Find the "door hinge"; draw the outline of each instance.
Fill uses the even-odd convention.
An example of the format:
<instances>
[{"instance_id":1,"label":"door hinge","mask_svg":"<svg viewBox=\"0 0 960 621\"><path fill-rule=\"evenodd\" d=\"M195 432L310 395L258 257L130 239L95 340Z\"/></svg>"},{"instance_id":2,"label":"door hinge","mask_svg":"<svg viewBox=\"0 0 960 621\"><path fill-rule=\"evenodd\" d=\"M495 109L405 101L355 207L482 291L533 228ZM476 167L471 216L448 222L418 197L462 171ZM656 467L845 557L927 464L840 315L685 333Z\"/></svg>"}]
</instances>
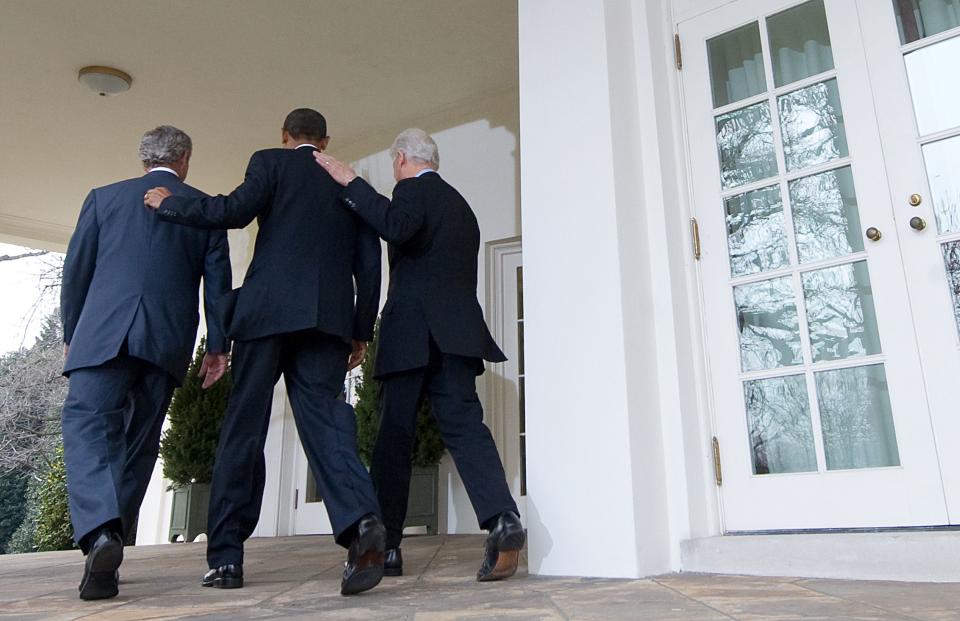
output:
<instances>
[{"instance_id":1,"label":"door hinge","mask_svg":"<svg viewBox=\"0 0 960 621\"><path fill-rule=\"evenodd\" d=\"M294 504L295 511L298 507L298 505L299 489L295 489Z\"/></svg>"},{"instance_id":2,"label":"door hinge","mask_svg":"<svg viewBox=\"0 0 960 621\"><path fill-rule=\"evenodd\" d=\"M675 62L677 70L682 70L682 57L681 44L679 34L675 34L674 38L674 42Z\"/></svg>"},{"instance_id":3,"label":"door hinge","mask_svg":"<svg viewBox=\"0 0 960 621\"><path fill-rule=\"evenodd\" d=\"M693 255L695 259L699 261L701 258L701 245L698 221L696 218L691 218L691 230L693 249Z\"/></svg>"},{"instance_id":4,"label":"door hinge","mask_svg":"<svg viewBox=\"0 0 960 621\"><path fill-rule=\"evenodd\" d=\"M720 447L718 438L714 436L712 440L713 457L715 473L715 482L717 486L722 486L723 479L722 476L722 470L720 454Z\"/></svg>"}]
</instances>

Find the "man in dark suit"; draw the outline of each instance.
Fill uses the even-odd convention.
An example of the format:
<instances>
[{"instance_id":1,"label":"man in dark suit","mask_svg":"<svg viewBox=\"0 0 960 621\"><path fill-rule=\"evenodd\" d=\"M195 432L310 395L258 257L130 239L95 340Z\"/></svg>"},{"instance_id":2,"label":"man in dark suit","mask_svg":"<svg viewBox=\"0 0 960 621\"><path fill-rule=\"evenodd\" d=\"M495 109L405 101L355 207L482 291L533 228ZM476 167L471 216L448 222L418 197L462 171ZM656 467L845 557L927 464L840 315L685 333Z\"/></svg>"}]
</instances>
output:
<instances>
[{"instance_id":1,"label":"man in dark suit","mask_svg":"<svg viewBox=\"0 0 960 621\"><path fill-rule=\"evenodd\" d=\"M387 301L383 310L375 376L383 382L380 429L374 451L371 470L387 529L387 575L402 575L401 539L408 498L416 415L421 398L427 394L446 445L460 473L481 527L489 530L485 558L476 578L480 581L498 580L514 575L525 536L492 436L483 422L483 411L475 390L476 376L484 372L483 360L502 361L506 359L488 331L477 298L477 256L481 237L476 217L463 197L436 172L440 162L436 142L420 129L402 131L391 148L396 185L392 201L380 195L348 167L323 153L314 154L319 164L345 187L341 199L390 244L390 280Z\"/></svg>"},{"instance_id":2,"label":"man in dark suit","mask_svg":"<svg viewBox=\"0 0 960 621\"><path fill-rule=\"evenodd\" d=\"M274 384L284 376L299 434L330 518L337 543L349 549L340 591L346 596L375 587L383 576L385 533L372 483L358 456L355 413L350 405L338 399L347 370L360 363L373 332L380 292L380 247L377 235L358 218L338 205L339 186L314 162L313 154L329 144L325 118L313 109L297 109L287 116L281 134L283 148L258 151L251 156L244 182L229 195L203 199L172 196L163 188L152 189L143 199L169 222L212 228L243 228L257 217L259 225L254 254L229 322L228 332L236 341L233 354L233 388L218 445L211 490L207 555L210 570L203 578L204 587L234 588L243 586L243 542L252 534L259 518L265 478L264 449Z\"/></svg>"},{"instance_id":3,"label":"man in dark suit","mask_svg":"<svg viewBox=\"0 0 960 621\"><path fill-rule=\"evenodd\" d=\"M192 147L190 137L174 127L162 126L145 133L138 150L146 175L92 190L85 201L67 251L63 271L61 303L69 391L61 414L70 511L76 540L87 558L79 595L83 599L100 599L117 595L117 571L123 556L122 538L135 521L157 458L161 426L174 388L184 381L197 335L199 285L203 278L208 337L201 371L206 389L225 373L229 346L214 309L217 299L231 289L231 273L226 232L172 228L142 206L143 192L161 183L178 196L201 197L205 194L185 184Z\"/></svg>"}]
</instances>

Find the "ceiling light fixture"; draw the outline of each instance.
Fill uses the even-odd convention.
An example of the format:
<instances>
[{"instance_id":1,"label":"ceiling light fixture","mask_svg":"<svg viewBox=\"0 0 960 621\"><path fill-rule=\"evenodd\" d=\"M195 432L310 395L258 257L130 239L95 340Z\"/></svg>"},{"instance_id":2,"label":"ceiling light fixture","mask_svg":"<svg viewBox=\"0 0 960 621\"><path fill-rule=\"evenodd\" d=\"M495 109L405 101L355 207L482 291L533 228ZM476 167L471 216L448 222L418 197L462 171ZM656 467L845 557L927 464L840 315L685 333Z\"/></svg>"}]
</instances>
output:
<instances>
[{"instance_id":1,"label":"ceiling light fixture","mask_svg":"<svg viewBox=\"0 0 960 621\"><path fill-rule=\"evenodd\" d=\"M118 69L102 66L88 66L79 70L78 81L102 96L115 95L130 89L132 79L130 75Z\"/></svg>"}]
</instances>

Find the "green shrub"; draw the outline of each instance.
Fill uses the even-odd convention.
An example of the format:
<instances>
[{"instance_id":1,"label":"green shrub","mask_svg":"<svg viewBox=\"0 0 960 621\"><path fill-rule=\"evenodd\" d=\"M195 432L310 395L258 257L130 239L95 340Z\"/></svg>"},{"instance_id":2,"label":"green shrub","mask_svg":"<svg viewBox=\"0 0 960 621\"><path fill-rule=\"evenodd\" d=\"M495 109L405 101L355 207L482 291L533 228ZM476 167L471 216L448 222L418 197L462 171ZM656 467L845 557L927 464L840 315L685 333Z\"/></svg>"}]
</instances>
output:
<instances>
[{"instance_id":1,"label":"green shrub","mask_svg":"<svg viewBox=\"0 0 960 621\"><path fill-rule=\"evenodd\" d=\"M198 374L207 346L202 338L183 385L175 391L168 413L169 426L163 435L160 446L160 454L163 460L163 475L176 486L186 485L192 482L209 483L211 479L219 432L228 402L231 386L231 380L229 372L208 390L201 389L202 381Z\"/></svg>"},{"instance_id":2,"label":"green shrub","mask_svg":"<svg viewBox=\"0 0 960 621\"><path fill-rule=\"evenodd\" d=\"M28 478L19 472L11 472L0 476L0 555L6 548L10 539L24 521L27 513L27 496Z\"/></svg>"},{"instance_id":3,"label":"green shrub","mask_svg":"<svg viewBox=\"0 0 960 621\"><path fill-rule=\"evenodd\" d=\"M50 464L38 486L34 500L36 504L36 524L34 542L37 551L65 550L74 547L72 536L73 531L69 512L65 464L62 444L56 451L55 458Z\"/></svg>"},{"instance_id":4,"label":"green shrub","mask_svg":"<svg viewBox=\"0 0 960 621\"><path fill-rule=\"evenodd\" d=\"M357 388L357 403L355 407L357 419L359 452L362 461L369 467L379 428L381 382L373 378L376 360L376 353L379 337L379 321L373 339L361 366L362 377ZM445 451L441 434L431 410L428 398L424 398L417 413L416 432L412 456L413 466L426 467L438 464Z\"/></svg>"}]
</instances>

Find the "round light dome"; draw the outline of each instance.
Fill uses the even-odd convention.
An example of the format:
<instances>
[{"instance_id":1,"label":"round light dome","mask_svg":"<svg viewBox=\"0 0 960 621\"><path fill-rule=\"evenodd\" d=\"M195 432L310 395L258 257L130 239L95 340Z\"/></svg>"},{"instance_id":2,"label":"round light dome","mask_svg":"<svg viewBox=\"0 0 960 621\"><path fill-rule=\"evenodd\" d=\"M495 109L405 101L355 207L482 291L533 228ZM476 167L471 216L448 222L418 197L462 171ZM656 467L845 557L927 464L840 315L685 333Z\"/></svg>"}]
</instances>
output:
<instances>
[{"instance_id":1,"label":"round light dome","mask_svg":"<svg viewBox=\"0 0 960 621\"><path fill-rule=\"evenodd\" d=\"M79 72L78 80L93 91L102 96L115 95L128 90L132 82L131 76L123 71L113 68L101 66L90 66L82 68Z\"/></svg>"}]
</instances>

